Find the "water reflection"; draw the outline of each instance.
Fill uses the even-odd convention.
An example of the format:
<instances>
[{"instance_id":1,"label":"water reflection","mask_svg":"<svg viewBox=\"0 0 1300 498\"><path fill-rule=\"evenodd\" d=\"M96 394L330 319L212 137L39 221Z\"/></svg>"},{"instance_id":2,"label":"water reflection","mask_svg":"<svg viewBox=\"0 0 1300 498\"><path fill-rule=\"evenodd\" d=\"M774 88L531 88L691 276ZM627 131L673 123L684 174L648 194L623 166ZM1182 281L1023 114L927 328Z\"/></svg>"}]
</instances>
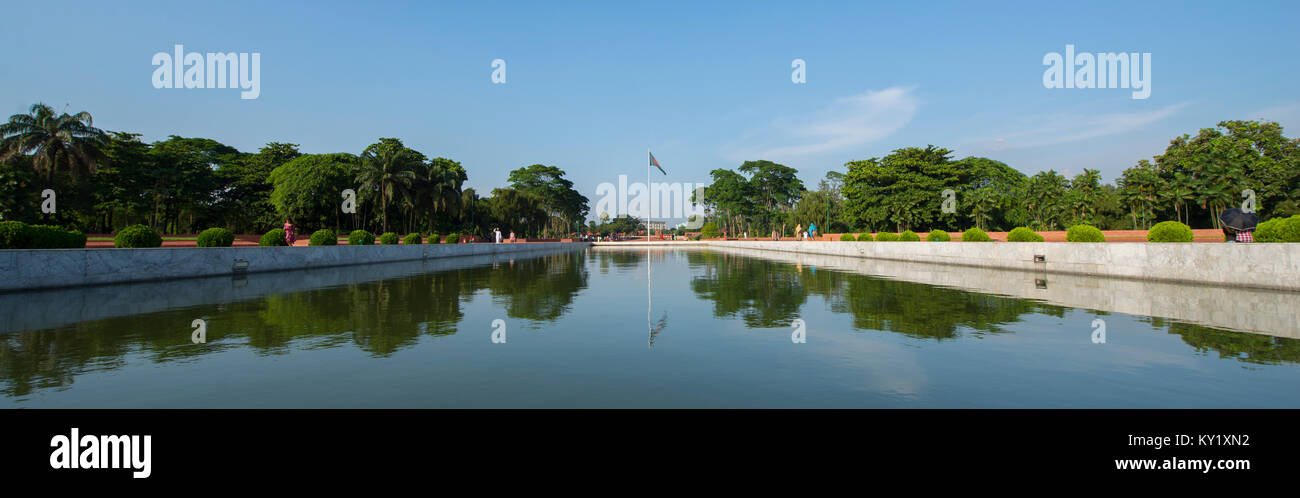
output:
<instances>
[{"instance_id":1,"label":"water reflection","mask_svg":"<svg viewBox=\"0 0 1300 498\"><path fill-rule=\"evenodd\" d=\"M255 384L283 374L278 391L258 394L260 401L274 406L287 391L307 391L303 383L334 383L343 374L315 364L352 353L347 374L362 376L341 393L395 389L401 394L371 396L389 404L411 391L438 392L428 398L453 405L473 395L480 406L531 396L531 400L571 399L578 406L600 405L607 400L645 400L646 391L668 405L693 396L789 407L791 399L818 405L808 390L817 388L828 406L854 406L864 388L923 398L932 384L942 397L979 388L983 366L962 357L996 341L1004 353L1000 374L1043 378L1045 370L1016 355L1028 350L1049 359L1073 357L1075 370L1061 369L1053 380L1066 383L1082 372L1124 379L1136 399L1207 382L1179 369L1146 383L1122 371L1132 365L1188 368L1191 359L1239 370L1300 363L1300 340L1242 332L1129 312L1125 323L1180 338L1103 348L1062 348L1041 332L1071 315L1122 312L1136 300L1117 296L1112 306L1091 296L1109 296L1103 285L1055 275L1048 291L1035 291L1032 274L927 269L891 278L828 257L779 259L730 251L603 248L514 257L482 257L253 275L241 280L212 279L0 295L0 392L11 399L69 390L66 401L96 404L89 390L70 390L79 377L136 397L149 392L147 378L167 366L214 365L222 372L251 367ZM755 329L788 329L795 318L832 314L839 328L794 349L744 331ZM486 313L529 327L562 333L512 337L509 348L450 336L478 326L487 331ZM1015 288L1016 294L931 285L926 279ZM1023 296L1033 291L1090 298L1084 307ZM1261 385L1258 378L1219 374L1224 392ZM196 317L208 321L206 346L193 346L187 326ZM1034 390L996 401L1051 400L1055 390ZM225 402L237 404L247 390L212 390ZM330 404L332 398L318 394L284 404ZM135 380L105 381L98 371L131 374ZM270 362L242 363L236 354L249 352ZM817 381L795 385L788 380L810 372ZM1221 300L1234 298L1210 289L1197 291ZM887 271L913 267L889 262ZM1290 370L1276 376L1274 382L1287 381ZM822 350L827 343L848 352ZM670 310L675 324L666 335Z\"/></svg>"},{"instance_id":2,"label":"water reflection","mask_svg":"<svg viewBox=\"0 0 1300 498\"><path fill-rule=\"evenodd\" d=\"M690 264L701 272L690 284L697 296L712 302L715 317L738 317L750 328L786 327L798 316L809 294L821 296L829 305L832 312L851 314L854 328L861 331L884 331L939 341L989 333L1008 333L1010 324L1022 321L1025 315L1034 314L1060 318L1073 309L1036 300L980 293L841 271L817 271L811 266L765 260L750 253L743 255L726 252L701 251L689 253ZM1300 340L1220 329L1168 319L1147 317L1142 319L1156 330L1180 336L1184 342L1201 352L1215 351L1219 357L1260 364L1300 363ZM1002 278L1017 278L1016 273L1004 273ZM1093 310L1096 315L1108 315L1106 310Z\"/></svg>"},{"instance_id":3,"label":"water reflection","mask_svg":"<svg viewBox=\"0 0 1300 498\"><path fill-rule=\"evenodd\" d=\"M140 354L153 364L184 360L236 347L248 347L265 356L289 353L291 345L309 348L331 348L350 343L374 357L386 357L417 342L421 337L454 334L463 317L461 305L483 289L513 318L536 322L554 321L568 311L576 295L588 285L582 252L568 252L486 265L267 296L252 300L199 306L80 322L59 328L0 334L0 391L9 396L22 396L39 389L57 388L72 383L75 376L85 372L123 367L129 354ZM206 346L192 347L190 335L175 324L188 324L196 316L208 321ZM250 279L295 279L304 273L253 274Z\"/></svg>"}]
</instances>

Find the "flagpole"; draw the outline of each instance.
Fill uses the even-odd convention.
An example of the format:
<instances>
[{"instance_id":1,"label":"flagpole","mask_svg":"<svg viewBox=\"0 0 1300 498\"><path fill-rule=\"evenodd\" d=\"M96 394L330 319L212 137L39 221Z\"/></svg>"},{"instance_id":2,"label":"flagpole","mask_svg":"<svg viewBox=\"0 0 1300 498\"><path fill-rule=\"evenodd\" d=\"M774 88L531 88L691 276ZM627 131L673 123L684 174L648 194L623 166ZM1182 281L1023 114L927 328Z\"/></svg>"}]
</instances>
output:
<instances>
[{"instance_id":1,"label":"flagpole","mask_svg":"<svg viewBox=\"0 0 1300 498\"><path fill-rule=\"evenodd\" d=\"M647 202L645 206L647 213L646 229L647 233L647 253L646 257L647 273L647 322L649 338L648 339L648 348L652 347L653 331L651 320L652 297L651 288L651 275L650 234L650 203L651 195L650 182L651 176L649 168L650 164L651 152L649 148L647 150L647 185L646 183Z\"/></svg>"}]
</instances>

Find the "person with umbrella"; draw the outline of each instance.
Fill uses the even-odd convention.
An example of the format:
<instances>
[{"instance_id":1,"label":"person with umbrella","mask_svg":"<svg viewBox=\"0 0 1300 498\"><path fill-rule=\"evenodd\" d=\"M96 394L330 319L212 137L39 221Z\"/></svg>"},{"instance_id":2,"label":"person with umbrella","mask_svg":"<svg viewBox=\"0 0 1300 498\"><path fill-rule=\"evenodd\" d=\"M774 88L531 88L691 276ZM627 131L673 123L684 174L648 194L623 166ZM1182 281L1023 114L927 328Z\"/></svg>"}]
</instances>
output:
<instances>
[{"instance_id":1,"label":"person with umbrella","mask_svg":"<svg viewBox=\"0 0 1300 498\"><path fill-rule=\"evenodd\" d=\"M1220 213L1219 218L1225 237L1225 242L1229 242L1248 243L1253 242L1253 232L1258 223L1258 216L1252 211L1248 212L1239 208L1233 208L1224 210Z\"/></svg>"}]
</instances>

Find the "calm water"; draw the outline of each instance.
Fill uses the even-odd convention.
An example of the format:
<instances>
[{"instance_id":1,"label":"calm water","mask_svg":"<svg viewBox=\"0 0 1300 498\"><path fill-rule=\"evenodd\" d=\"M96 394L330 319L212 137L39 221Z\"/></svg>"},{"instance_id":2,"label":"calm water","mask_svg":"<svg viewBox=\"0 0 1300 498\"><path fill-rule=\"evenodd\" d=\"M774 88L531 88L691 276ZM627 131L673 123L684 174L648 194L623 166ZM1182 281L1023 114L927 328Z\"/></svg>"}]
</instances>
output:
<instances>
[{"instance_id":1,"label":"calm water","mask_svg":"<svg viewBox=\"0 0 1300 498\"><path fill-rule=\"evenodd\" d=\"M1060 307L1032 300L976 293L700 249L601 249L499 258L483 257L32 293L0 295L0 386L0 407L1223 407L1300 407L1300 340L1209 328L1157 318ZM1106 321L1107 343L1093 344L1091 323L1099 317ZM206 320L207 343L191 343L194 319ZM795 320L802 320L806 343L791 342ZM493 343L494 320L503 322L506 343Z\"/></svg>"}]
</instances>

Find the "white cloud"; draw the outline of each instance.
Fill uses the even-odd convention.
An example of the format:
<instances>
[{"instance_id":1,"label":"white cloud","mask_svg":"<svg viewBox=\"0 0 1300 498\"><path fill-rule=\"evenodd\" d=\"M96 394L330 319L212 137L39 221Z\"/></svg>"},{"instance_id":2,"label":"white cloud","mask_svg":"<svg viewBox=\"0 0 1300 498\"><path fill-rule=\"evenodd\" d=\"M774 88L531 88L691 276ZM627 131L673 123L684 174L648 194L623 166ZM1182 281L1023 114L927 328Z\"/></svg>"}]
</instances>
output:
<instances>
[{"instance_id":1,"label":"white cloud","mask_svg":"<svg viewBox=\"0 0 1300 498\"><path fill-rule=\"evenodd\" d=\"M1036 117L1025 120L1015 129L996 134L990 137L978 138L967 142L989 151L1000 151L1048 146L1080 141L1105 136L1131 132L1167 118L1188 105L1187 103L1181 103L1154 110L1126 113L1112 113L1096 115L1066 114L1055 114Z\"/></svg>"},{"instance_id":2,"label":"white cloud","mask_svg":"<svg viewBox=\"0 0 1300 498\"><path fill-rule=\"evenodd\" d=\"M835 100L831 106L817 113L788 120L796 124L790 125L775 123L765 130L749 134L726 155L733 160L759 159L784 159L845 149L882 139L894 133L911 121L919 105L910 88L892 87L879 91L871 91ZM772 147L772 143L785 144Z\"/></svg>"}]
</instances>

